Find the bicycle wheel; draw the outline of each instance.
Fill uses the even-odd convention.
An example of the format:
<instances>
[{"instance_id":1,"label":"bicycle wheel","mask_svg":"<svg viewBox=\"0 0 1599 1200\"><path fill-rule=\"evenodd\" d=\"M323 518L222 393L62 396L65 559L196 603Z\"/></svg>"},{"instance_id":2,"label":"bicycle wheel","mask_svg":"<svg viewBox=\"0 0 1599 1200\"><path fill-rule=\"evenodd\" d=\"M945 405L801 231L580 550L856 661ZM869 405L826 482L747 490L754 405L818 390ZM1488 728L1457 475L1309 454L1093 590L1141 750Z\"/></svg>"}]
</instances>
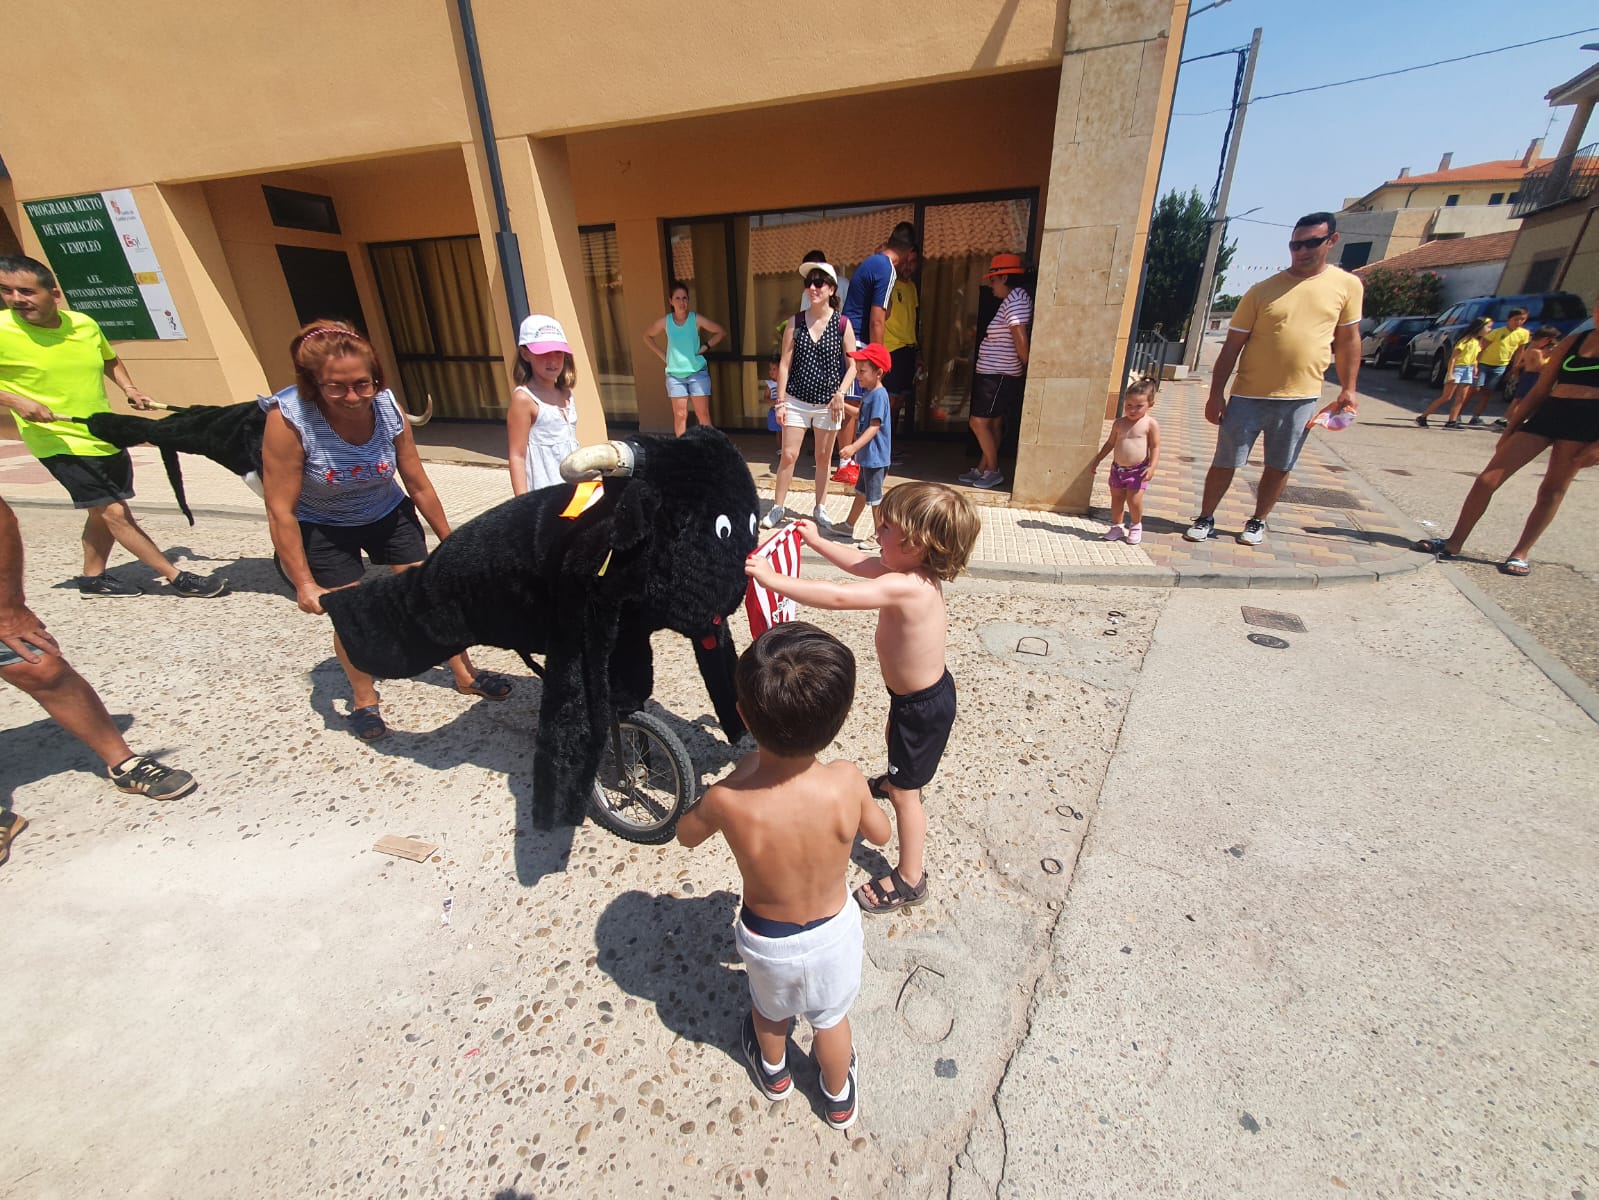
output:
<instances>
[{"instance_id":1,"label":"bicycle wheel","mask_svg":"<svg viewBox=\"0 0 1599 1200\"><path fill-rule=\"evenodd\" d=\"M589 798L588 810L596 822L609 831L629 841L647 845L664 843L672 838L677 820L691 803L699 780L686 749L666 724L651 714L639 711L619 719L620 762L617 757L615 740L609 736Z\"/></svg>"}]
</instances>

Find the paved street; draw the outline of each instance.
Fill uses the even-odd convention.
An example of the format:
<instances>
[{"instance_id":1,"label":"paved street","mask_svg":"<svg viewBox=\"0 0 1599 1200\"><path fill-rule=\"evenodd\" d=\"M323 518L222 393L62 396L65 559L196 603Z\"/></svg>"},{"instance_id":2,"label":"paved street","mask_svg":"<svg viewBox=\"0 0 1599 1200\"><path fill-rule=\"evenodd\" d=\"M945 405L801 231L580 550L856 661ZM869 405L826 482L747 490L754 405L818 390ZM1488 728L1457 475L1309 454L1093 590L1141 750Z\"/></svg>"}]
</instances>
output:
<instances>
[{"instance_id":1,"label":"paved street","mask_svg":"<svg viewBox=\"0 0 1599 1200\"><path fill-rule=\"evenodd\" d=\"M31 599L140 748L196 772L201 790L167 806L124 797L95 775L90 757L16 691L0 692L0 799L33 820L0 876L9 957L0 984L10 1125L0 1196L66 1198L109 1178L126 1195L585 1196L630 1192L706 1196L1531 1196L1596 1194L1586 1096L1598 1056L1592 880L1599 865L1599 729L1435 566L1326 590L1113 586L968 578L950 587L951 663L962 687L953 753L929 792L931 902L903 918L870 922L858 1028L863 1116L847 1137L827 1132L815 1111L815 1073L801 1062L797 1101L760 1103L735 1048L745 992L729 934L738 877L725 851L635 848L592 826L545 836L527 821L535 681L502 707L457 696L443 671L383 685L395 737L373 749L353 741L324 622L298 613L271 567L264 520L243 485L199 463L187 472L199 524L184 525L146 462L139 505L156 540L235 583L223 600L80 601L73 587L78 519L41 489L21 504ZM1419 479L1488 436L1408 431L1374 400L1339 446L1352 492L1405 461L1417 498L1389 497L1427 520ZM657 701L708 783L731 763L684 645L657 637ZM863 686L836 753L872 763L884 714L866 617L826 617L860 655ZM438 464L431 470L452 513L472 512L504 495L500 472ZM1241 604L1298 615L1284 650L1248 642ZM388 832L440 843L435 859L416 864L370 852ZM483 664L523 676L512 655L484 650Z\"/></svg>"}]
</instances>

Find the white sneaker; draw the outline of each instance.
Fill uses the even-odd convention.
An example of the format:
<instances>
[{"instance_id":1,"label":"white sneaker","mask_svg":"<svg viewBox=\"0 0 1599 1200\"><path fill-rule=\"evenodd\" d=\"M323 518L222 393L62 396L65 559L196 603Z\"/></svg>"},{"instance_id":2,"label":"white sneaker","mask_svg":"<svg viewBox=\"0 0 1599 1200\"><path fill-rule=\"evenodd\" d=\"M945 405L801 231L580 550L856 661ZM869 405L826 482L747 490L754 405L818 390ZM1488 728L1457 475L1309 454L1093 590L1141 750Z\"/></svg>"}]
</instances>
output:
<instances>
[{"instance_id":1,"label":"white sneaker","mask_svg":"<svg viewBox=\"0 0 1599 1200\"><path fill-rule=\"evenodd\" d=\"M783 506L774 504L760 522L762 528L769 529L775 528L786 519L787 513Z\"/></svg>"},{"instance_id":2,"label":"white sneaker","mask_svg":"<svg viewBox=\"0 0 1599 1200\"><path fill-rule=\"evenodd\" d=\"M812 519L818 531L824 534L830 534L835 532L835 527L824 509L818 507L813 511Z\"/></svg>"},{"instance_id":3,"label":"white sneaker","mask_svg":"<svg viewBox=\"0 0 1599 1200\"><path fill-rule=\"evenodd\" d=\"M1127 529L1122 523L1116 523L1107 529L1103 535L1103 540L1110 541L1116 541L1123 540L1127 535Z\"/></svg>"},{"instance_id":4,"label":"white sneaker","mask_svg":"<svg viewBox=\"0 0 1599 1200\"><path fill-rule=\"evenodd\" d=\"M1261 544L1267 524L1259 519L1251 518L1246 523L1244 527L1236 536L1237 543L1253 546Z\"/></svg>"},{"instance_id":5,"label":"white sneaker","mask_svg":"<svg viewBox=\"0 0 1599 1200\"><path fill-rule=\"evenodd\" d=\"M1141 543L1143 535L1141 523L1128 528L1126 540L1129 545L1137 545Z\"/></svg>"},{"instance_id":6,"label":"white sneaker","mask_svg":"<svg viewBox=\"0 0 1599 1200\"><path fill-rule=\"evenodd\" d=\"M1195 518L1192 524L1184 533L1185 540L1193 542L1202 542L1212 537L1215 531L1214 517L1201 515Z\"/></svg>"}]
</instances>

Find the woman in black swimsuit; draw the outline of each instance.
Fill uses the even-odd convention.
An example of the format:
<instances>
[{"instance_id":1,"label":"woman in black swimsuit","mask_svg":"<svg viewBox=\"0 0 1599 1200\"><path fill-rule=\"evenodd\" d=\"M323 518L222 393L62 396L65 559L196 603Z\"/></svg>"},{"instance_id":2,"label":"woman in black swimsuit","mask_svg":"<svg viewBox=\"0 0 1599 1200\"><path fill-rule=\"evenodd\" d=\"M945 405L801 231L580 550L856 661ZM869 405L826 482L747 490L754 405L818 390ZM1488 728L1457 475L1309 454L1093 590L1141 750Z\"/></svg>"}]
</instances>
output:
<instances>
[{"instance_id":1,"label":"woman in black swimsuit","mask_svg":"<svg viewBox=\"0 0 1599 1200\"><path fill-rule=\"evenodd\" d=\"M1572 480L1580 470L1599 463L1599 328L1569 335L1550 354L1533 389L1513 405L1491 460L1472 484L1449 538L1425 539L1416 548L1445 559L1458 554L1500 486L1547 447L1551 448L1546 472L1518 543L1499 569L1507 575L1524 576L1531 572L1528 558L1534 544L1553 519Z\"/></svg>"}]
</instances>

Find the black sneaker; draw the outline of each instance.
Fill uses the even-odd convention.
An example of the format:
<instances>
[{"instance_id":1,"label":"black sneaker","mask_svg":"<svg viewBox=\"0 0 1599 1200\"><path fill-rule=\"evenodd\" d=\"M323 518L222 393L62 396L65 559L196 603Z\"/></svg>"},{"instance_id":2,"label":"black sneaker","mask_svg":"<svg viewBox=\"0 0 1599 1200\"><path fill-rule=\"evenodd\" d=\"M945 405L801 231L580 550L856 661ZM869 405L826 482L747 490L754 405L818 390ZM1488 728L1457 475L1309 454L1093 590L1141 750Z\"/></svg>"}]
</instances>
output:
<instances>
[{"instance_id":1,"label":"black sneaker","mask_svg":"<svg viewBox=\"0 0 1599 1200\"><path fill-rule=\"evenodd\" d=\"M164 766L154 759L146 756L136 756L108 769L108 776L119 789L125 792L144 795L156 800L166 801L180 798L195 790L197 784L189 773Z\"/></svg>"},{"instance_id":2,"label":"black sneaker","mask_svg":"<svg viewBox=\"0 0 1599 1200\"><path fill-rule=\"evenodd\" d=\"M1185 540L1196 542L1202 542L1213 536L1215 523L1214 517L1201 515L1195 518L1192 524L1184 533Z\"/></svg>"},{"instance_id":3,"label":"black sneaker","mask_svg":"<svg viewBox=\"0 0 1599 1200\"><path fill-rule=\"evenodd\" d=\"M847 1130L854 1124L858 1116L858 1099L856 1083L857 1069L856 1056L853 1049L844 1096L837 1100L830 1099L823 1091L824 1117L830 1127L839 1130Z\"/></svg>"},{"instance_id":4,"label":"black sneaker","mask_svg":"<svg viewBox=\"0 0 1599 1200\"><path fill-rule=\"evenodd\" d=\"M173 592L180 596L206 598L218 596L226 590L228 582L225 578L215 575L205 578L181 570L176 577L168 583Z\"/></svg>"},{"instance_id":5,"label":"black sneaker","mask_svg":"<svg viewBox=\"0 0 1599 1200\"><path fill-rule=\"evenodd\" d=\"M125 598L143 595L143 590L137 586L118 579L108 574L102 574L97 576L80 576L78 589L80 596L87 598Z\"/></svg>"},{"instance_id":6,"label":"black sneaker","mask_svg":"<svg viewBox=\"0 0 1599 1200\"><path fill-rule=\"evenodd\" d=\"M1425 428L1430 428L1426 414L1416 416L1415 423L1418 427Z\"/></svg>"},{"instance_id":7,"label":"black sneaker","mask_svg":"<svg viewBox=\"0 0 1599 1200\"><path fill-rule=\"evenodd\" d=\"M785 1100L793 1092L792 1076L785 1057L785 1064L775 1073L770 1073L765 1069L752 1015L747 1013L741 1036L742 1048L758 1088L767 1099L773 1101Z\"/></svg>"}]
</instances>

